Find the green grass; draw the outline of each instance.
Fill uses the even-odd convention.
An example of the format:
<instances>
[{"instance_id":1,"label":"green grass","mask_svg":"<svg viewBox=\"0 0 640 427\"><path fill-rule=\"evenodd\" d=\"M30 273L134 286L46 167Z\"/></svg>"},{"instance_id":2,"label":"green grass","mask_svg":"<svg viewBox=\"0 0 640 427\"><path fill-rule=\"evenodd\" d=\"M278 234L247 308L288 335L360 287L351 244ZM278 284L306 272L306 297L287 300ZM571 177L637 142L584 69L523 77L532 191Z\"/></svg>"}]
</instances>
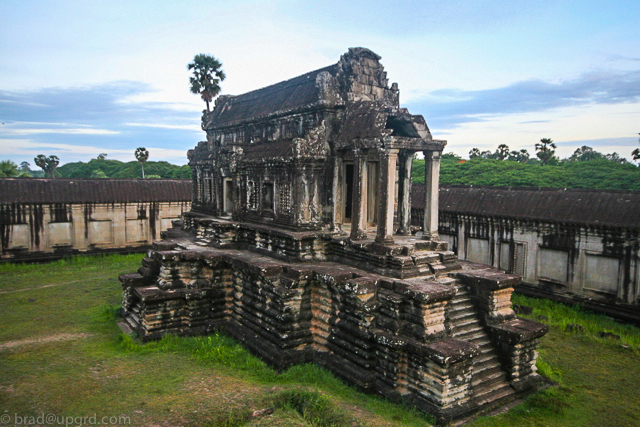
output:
<instances>
[{"instance_id":1,"label":"green grass","mask_svg":"<svg viewBox=\"0 0 640 427\"><path fill-rule=\"evenodd\" d=\"M493 417L484 417L471 425L476 426L640 426L640 400L637 386L640 375L640 359L639 354L640 328L619 323L607 317L595 314L577 307L572 307L547 300L532 298L514 294L512 301L517 304L529 306L534 309L532 314L524 317L543 322L550 326L550 333L541 340L537 365L540 373L557 382L559 386L532 395L522 404L505 414ZM584 327L584 332L571 332L566 329L566 324L578 324ZM599 332L610 332L620 336L620 340L599 337Z\"/></svg>"},{"instance_id":2,"label":"green grass","mask_svg":"<svg viewBox=\"0 0 640 427\"><path fill-rule=\"evenodd\" d=\"M0 347L0 388L0 413L36 416L44 412L64 416L127 416L133 425L244 426L427 426L431 419L415 410L358 391L345 385L328 371L311 364L295 366L282 373L276 372L229 337L219 334L203 337L166 337L161 340L143 344L120 332L116 324L121 291L117 277L120 273L135 271L140 265L141 255L84 257L37 265L0 265ZM546 301L514 296L515 303L534 307L533 320L546 315L552 331L542 340L538 370L561 385L536 394L506 414L478 419L472 425L485 426L636 425L640 415L636 386L640 377L639 330L590 313ZM565 332L567 322L584 325L585 333ZM621 336L621 341L599 338L599 331L608 331ZM254 417L252 412L273 408L273 414Z\"/></svg>"},{"instance_id":3,"label":"green grass","mask_svg":"<svg viewBox=\"0 0 640 427\"><path fill-rule=\"evenodd\" d=\"M129 416L132 425L253 426L337 426L348 425L427 426L431 418L416 411L358 391L345 385L329 372L311 364L296 366L282 373L276 372L229 337L219 334L203 337L184 337L168 336L158 341L143 344L120 332L116 324L121 292L118 274L137 270L140 265L142 255L81 257L44 264L0 265L0 346L13 345L0 350L0 413L36 416L43 412L64 416ZM273 414L253 418L252 412L273 407Z\"/></svg>"},{"instance_id":4,"label":"green grass","mask_svg":"<svg viewBox=\"0 0 640 427\"><path fill-rule=\"evenodd\" d=\"M512 299L513 303L533 307L534 311L533 316L524 316L538 321L541 316L545 316L544 323L563 331L567 331L567 325L579 325L584 328L584 332L572 332L575 334L584 336L587 340L609 347L629 346L637 356L640 352L640 329L632 325L618 322L613 319L603 315L599 315L576 306L571 306L558 303L545 299L531 298L515 293ZM600 332L607 332L620 336L620 341L600 337Z\"/></svg>"}]
</instances>

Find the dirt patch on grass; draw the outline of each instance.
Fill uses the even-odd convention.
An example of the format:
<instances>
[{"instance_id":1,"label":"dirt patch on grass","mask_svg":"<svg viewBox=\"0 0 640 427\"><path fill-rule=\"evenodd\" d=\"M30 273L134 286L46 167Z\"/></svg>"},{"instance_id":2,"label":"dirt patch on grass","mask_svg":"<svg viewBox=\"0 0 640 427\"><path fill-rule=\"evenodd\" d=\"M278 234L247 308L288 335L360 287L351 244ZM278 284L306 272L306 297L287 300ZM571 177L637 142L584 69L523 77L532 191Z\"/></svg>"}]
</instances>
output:
<instances>
[{"instance_id":1,"label":"dirt patch on grass","mask_svg":"<svg viewBox=\"0 0 640 427\"><path fill-rule=\"evenodd\" d=\"M48 336L22 340L10 341L0 344L0 351L6 350L25 345L38 344L53 342L75 340L89 337L91 334L81 333L74 334L62 334L52 335Z\"/></svg>"}]
</instances>

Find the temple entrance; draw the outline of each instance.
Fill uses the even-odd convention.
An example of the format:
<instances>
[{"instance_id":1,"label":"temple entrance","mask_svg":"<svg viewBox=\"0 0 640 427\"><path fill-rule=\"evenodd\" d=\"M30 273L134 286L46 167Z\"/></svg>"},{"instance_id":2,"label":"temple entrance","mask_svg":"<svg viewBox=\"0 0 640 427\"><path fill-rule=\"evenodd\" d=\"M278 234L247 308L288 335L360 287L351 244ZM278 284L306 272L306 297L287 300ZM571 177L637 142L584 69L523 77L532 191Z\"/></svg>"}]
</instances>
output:
<instances>
[{"instance_id":1,"label":"temple entrance","mask_svg":"<svg viewBox=\"0 0 640 427\"><path fill-rule=\"evenodd\" d=\"M351 223L353 204L353 188L354 166L353 164L345 164L344 179L343 187L344 201L344 211L343 213L344 223Z\"/></svg>"},{"instance_id":2,"label":"temple entrance","mask_svg":"<svg viewBox=\"0 0 640 427\"><path fill-rule=\"evenodd\" d=\"M233 180L225 177L224 182L224 186L223 191L224 195L223 202L223 210L225 214L230 215L233 213Z\"/></svg>"}]
</instances>

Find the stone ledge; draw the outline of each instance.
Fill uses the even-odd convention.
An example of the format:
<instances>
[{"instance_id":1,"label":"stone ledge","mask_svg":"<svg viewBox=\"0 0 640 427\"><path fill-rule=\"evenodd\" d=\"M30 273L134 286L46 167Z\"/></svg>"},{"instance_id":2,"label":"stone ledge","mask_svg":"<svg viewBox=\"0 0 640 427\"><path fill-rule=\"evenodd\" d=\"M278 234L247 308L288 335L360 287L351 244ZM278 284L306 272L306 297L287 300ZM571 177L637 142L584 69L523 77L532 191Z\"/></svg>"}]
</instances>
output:
<instances>
[{"instance_id":1,"label":"stone ledge","mask_svg":"<svg viewBox=\"0 0 640 427\"><path fill-rule=\"evenodd\" d=\"M398 281L394 283L394 290L397 292L402 294L408 298L424 303L430 303L448 300L454 297L456 293L456 289L452 287L438 283L433 282L429 282L421 284L411 283Z\"/></svg>"},{"instance_id":2,"label":"stone ledge","mask_svg":"<svg viewBox=\"0 0 640 427\"><path fill-rule=\"evenodd\" d=\"M495 290L504 289L516 286L520 284L522 280L520 276L500 272L496 270L473 270L454 274L463 284L470 286L477 286L485 288L489 290Z\"/></svg>"},{"instance_id":3,"label":"stone ledge","mask_svg":"<svg viewBox=\"0 0 640 427\"><path fill-rule=\"evenodd\" d=\"M134 288L144 286L146 285L144 278L140 273L126 273L118 276L123 288L132 287Z\"/></svg>"},{"instance_id":4,"label":"stone ledge","mask_svg":"<svg viewBox=\"0 0 640 427\"><path fill-rule=\"evenodd\" d=\"M500 324L494 325L489 325L490 330L493 337L500 342L505 342L511 345L515 345L542 337L549 332L549 326L531 320L520 318L516 318Z\"/></svg>"},{"instance_id":5,"label":"stone ledge","mask_svg":"<svg viewBox=\"0 0 640 427\"><path fill-rule=\"evenodd\" d=\"M134 294L140 298L142 302L146 303L151 302L158 302L162 301L171 300L182 299L183 297L182 289L172 289L164 290L160 289L156 286L145 287L133 288Z\"/></svg>"},{"instance_id":6,"label":"stone ledge","mask_svg":"<svg viewBox=\"0 0 640 427\"><path fill-rule=\"evenodd\" d=\"M408 352L428 357L431 360L441 366L446 367L459 362L468 361L480 355L480 347L475 344L453 338L447 338L427 343L421 343L412 339L388 333L381 330L377 329L373 331L373 335L377 343L391 348L398 349L405 348Z\"/></svg>"},{"instance_id":7,"label":"stone ledge","mask_svg":"<svg viewBox=\"0 0 640 427\"><path fill-rule=\"evenodd\" d=\"M453 338L448 338L424 344L411 340L408 343L408 349L413 352L427 357L439 365L445 367L463 361L469 361L480 354L480 347L475 344Z\"/></svg>"},{"instance_id":8,"label":"stone ledge","mask_svg":"<svg viewBox=\"0 0 640 427\"><path fill-rule=\"evenodd\" d=\"M153 250L158 252L163 251L170 251L176 248L177 248L177 244L175 242L167 241L156 241L158 242L153 242L152 246Z\"/></svg>"}]
</instances>

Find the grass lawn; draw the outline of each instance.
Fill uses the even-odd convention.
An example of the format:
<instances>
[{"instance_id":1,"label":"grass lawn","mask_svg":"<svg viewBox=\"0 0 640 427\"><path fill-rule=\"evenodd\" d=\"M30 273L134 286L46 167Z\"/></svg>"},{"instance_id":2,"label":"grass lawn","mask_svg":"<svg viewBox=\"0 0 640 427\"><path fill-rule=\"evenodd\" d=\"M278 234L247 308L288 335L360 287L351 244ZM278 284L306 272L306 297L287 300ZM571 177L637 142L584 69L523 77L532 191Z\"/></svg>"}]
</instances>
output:
<instances>
[{"instance_id":1,"label":"grass lawn","mask_svg":"<svg viewBox=\"0 0 640 427\"><path fill-rule=\"evenodd\" d=\"M120 332L116 325L121 289L117 277L120 273L135 271L140 265L141 255L82 257L36 265L0 265L0 422L13 426L16 414L26 422L48 414L80 424L75 417L94 417L104 425L181 426L430 426L430 418L409 408L393 404L347 387L325 370L309 365L297 366L283 373L277 373L225 336L186 338L169 337L157 342L141 344ZM471 425L486 426L530 425L535 426L620 426L640 424L640 401L637 388L640 377L640 329L619 325L604 318L543 301L518 297L518 303L535 307L531 318L546 315L552 331L542 341L540 370L560 383L559 387L536 394L506 414L478 419ZM583 332L565 332L565 323L578 323L586 327ZM620 336L621 340L598 337L599 331L608 331ZM252 416L252 412L274 407L272 415Z\"/></svg>"}]
</instances>

